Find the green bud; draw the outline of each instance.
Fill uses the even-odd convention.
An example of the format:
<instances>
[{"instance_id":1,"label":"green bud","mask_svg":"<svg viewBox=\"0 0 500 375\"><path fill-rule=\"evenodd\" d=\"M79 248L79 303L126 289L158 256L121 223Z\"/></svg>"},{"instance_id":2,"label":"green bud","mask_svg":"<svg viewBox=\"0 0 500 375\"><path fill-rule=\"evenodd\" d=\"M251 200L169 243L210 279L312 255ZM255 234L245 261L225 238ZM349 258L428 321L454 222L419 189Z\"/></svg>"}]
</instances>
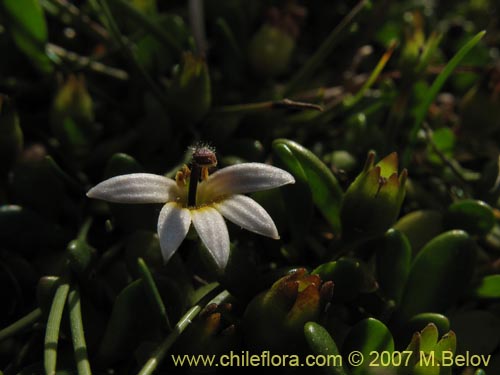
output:
<instances>
[{"instance_id":1,"label":"green bud","mask_svg":"<svg viewBox=\"0 0 500 375\"><path fill-rule=\"evenodd\" d=\"M210 108L211 104L211 83L208 68L204 58L196 56L189 52L183 54L183 60L181 64L175 68L173 79L167 91L167 95L169 102L169 111L174 121L184 122L188 124L196 123L203 118Z\"/></svg>"},{"instance_id":2,"label":"green bud","mask_svg":"<svg viewBox=\"0 0 500 375\"><path fill-rule=\"evenodd\" d=\"M5 175L10 169L15 162L22 150L23 146L23 134L19 124L19 118L10 101L6 96L0 95L0 176Z\"/></svg>"},{"instance_id":3,"label":"green bud","mask_svg":"<svg viewBox=\"0 0 500 375\"><path fill-rule=\"evenodd\" d=\"M59 141L62 147L68 150L73 156L78 158L84 156L90 152L93 142L97 136L97 130L94 123L94 112L92 99L86 88L84 77L80 76L70 75L66 81L59 89L54 99L50 119L51 129L54 135Z\"/></svg>"},{"instance_id":4,"label":"green bud","mask_svg":"<svg viewBox=\"0 0 500 375\"><path fill-rule=\"evenodd\" d=\"M265 23L254 35L249 43L248 52L250 63L255 72L266 77L273 77L285 72L289 65L291 55L295 46L295 41L292 36L279 28Z\"/></svg>"},{"instance_id":5,"label":"green bud","mask_svg":"<svg viewBox=\"0 0 500 375\"><path fill-rule=\"evenodd\" d=\"M308 275L305 269L300 268L276 281L271 288L255 297L249 304L244 315L244 328L245 340L248 344L250 349L258 351L264 350L287 353L305 350L306 346L303 330L305 322L316 321L327 302L331 299L333 291L333 282L323 283L318 275Z\"/></svg>"},{"instance_id":6,"label":"green bud","mask_svg":"<svg viewBox=\"0 0 500 375\"><path fill-rule=\"evenodd\" d=\"M345 238L349 239L361 236L371 236L383 233L394 223L399 213L405 194L405 185L407 177L406 169L398 176L398 158L396 153L392 153L374 165L375 154L370 152L363 170L349 187L344 196L341 209L341 220Z\"/></svg>"},{"instance_id":7,"label":"green bud","mask_svg":"<svg viewBox=\"0 0 500 375\"><path fill-rule=\"evenodd\" d=\"M80 239L75 239L68 244L67 249L67 253L69 264L72 270L78 275L83 275L88 271L91 264L94 259L96 254L96 250L85 241Z\"/></svg>"}]
</instances>

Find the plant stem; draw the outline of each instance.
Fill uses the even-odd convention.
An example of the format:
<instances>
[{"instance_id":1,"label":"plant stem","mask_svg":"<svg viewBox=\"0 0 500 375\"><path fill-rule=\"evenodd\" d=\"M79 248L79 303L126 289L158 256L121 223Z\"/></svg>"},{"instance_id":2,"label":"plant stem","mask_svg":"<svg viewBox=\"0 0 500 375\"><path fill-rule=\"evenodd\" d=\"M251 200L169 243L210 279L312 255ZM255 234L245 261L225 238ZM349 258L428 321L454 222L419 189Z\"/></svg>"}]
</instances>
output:
<instances>
[{"instance_id":1,"label":"plant stem","mask_svg":"<svg viewBox=\"0 0 500 375\"><path fill-rule=\"evenodd\" d=\"M75 360L77 364L77 369L78 375L91 375L91 370L87 352L87 348L84 333L81 311L80 296L79 292L77 288L71 288L71 289L68 295L67 301L69 309L69 315L71 330L74 352Z\"/></svg>"},{"instance_id":2,"label":"plant stem","mask_svg":"<svg viewBox=\"0 0 500 375\"><path fill-rule=\"evenodd\" d=\"M82 241L86 241L88 233L88 231L89 231L93 221L93 218L91 217L87 217L81 226L79 230L77 238Z\"/></svg>"},{"instance_id":3,"label":"plant stem","mask_svg":"<svg viewBox=\"0 0 500 375\"><path fill-rule=\"evenodd\" d=\"M21 332L35 323L39 321L42 316L42 312L40 308L37 308L23 317L0 331L0 342Z\"/></svg>"},{"instance_id":4,"label":"plant stem","mask_svg":"<svg viewBox=\"0 0 500 375\"><path fill-rule=\"evenodd\" d=\"M310 110L323 111L323 106L312 103L303 102L286 99L281 100L260 102L254 103L239 104L223 106L213 109L211 113L222 114L233 114L278 109L303 110Z\"/></svg>"},{"instance_id":5,"label":"plant stem","mask_svg":"<svg viewBox=\"0 0 500 375\"><path fill-rule=\"evenodd\" d=\"M44 346L44 366L46 375L56 375L57 349L59 335L60 325L65 304L69 290L69 283L62 283L57 289L54 296L46 327Z\"/></svg>"}]
</instances>

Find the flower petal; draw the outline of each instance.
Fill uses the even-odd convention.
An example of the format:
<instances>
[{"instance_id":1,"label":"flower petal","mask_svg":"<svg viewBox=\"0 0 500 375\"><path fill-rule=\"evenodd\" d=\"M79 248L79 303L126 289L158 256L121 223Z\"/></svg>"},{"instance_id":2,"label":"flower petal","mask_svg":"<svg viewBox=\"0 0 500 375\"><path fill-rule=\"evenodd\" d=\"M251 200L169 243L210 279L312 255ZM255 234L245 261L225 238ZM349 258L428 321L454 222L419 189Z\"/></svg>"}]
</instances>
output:
<instances>
[{"instance_id":1,"label":"flower petal","mask_svg":"<svg viewBox=\"0 0 500 375\"><path fill-rule=\"evenodd\" d=\"M207 200L231 194L240 194L257 191L265 190L278 187L295 182L293 176L289 173L279 168L269 165L261 163L243 163L230 166L219 170L209 177L207 181L200 184L201 193Z\"/></svg>"},{"instance_id":2,"label":"flower petal","mask_svg":"<svg viewBox=\"0 0 500 375\"><path fill-rule=\"evenodd\" d=\"M95 198L118 203L164 203L170 200L172 196L172 190L178 188L174 180L159 175L144 173L134 173L125 175L115 176L100 183L88 191L87 196L91 198Z\"/></svg>"},{"instance_id":3,"label":"flower petal","mask_svg":"<svg viewBox=\"0 0 500 375\"><path fill-rule=\"evenodd\" d=\"M272 219L265 209L252 199L243 195L233 195L214 205L217 209L225 218L239 226L252 232L276 239L279 239L279 235L276 227Z\"/></svg>"},{"instance_id":4,"label":"flower petal","mask_svg":"<svg viewBox=\"0 0 500 375\"><path fill-rule=\"evenodd\" d=\"M191 222L191 216L189 210L182 208L175 202L172 202L165 204L160 213L158 223L158 232L162 254L165 264L178 248L186 236L188 232Z\"/></svg>"},{"instance_id":5,"label":"flower petal","mask_svg":"<svg viewBox=\"0 0 500 375\"><path fill-rule=\"evenodd\" d=\"M194 226L201 240L209 252L220 269L224 269L227 263L229 256L229 250L230 246L229 241L229 236L226 224L222 216L215 208L209 207L202 207L202 208L191 210L191 215Z\"/></svg>"}]
</instances>

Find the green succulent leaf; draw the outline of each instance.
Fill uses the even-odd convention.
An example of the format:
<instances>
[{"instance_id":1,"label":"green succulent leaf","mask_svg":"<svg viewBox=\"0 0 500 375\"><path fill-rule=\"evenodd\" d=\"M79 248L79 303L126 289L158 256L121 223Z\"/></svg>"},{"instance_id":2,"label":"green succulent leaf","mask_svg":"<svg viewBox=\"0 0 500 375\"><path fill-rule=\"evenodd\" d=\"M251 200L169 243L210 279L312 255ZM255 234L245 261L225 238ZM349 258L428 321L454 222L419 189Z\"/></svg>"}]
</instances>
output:
<instances>
[{"instance_id":1,"label":"green succulent leaf","mask_svg":"<svg viewBox=\"0 0 500 375\"><path fill-rule=\"evenodd\" d=\"M475 243L466 232L458 230L452 230L438 236L425 245L414 260L410 272L401 304L401 313L405 320L421 312L443 312L454 304L469 284L473 273L476 255Z\"/></svg>"},{"instance_id":2,"label":"green succulent leaf","mask_svg":"<svg viewBox=\"0 0 500 375\"><path fill-rule=\"evenodd\" d=\"M414 316L409 320L407 325L409 331L413 332L420 331L424 328L431 323L436 326L438 330L440 335L442 335L449 331L450 327L450 323L448 318L444 315L435 313L422 313Z\"/></svg>"},{"instance_id":3,"label":"green succulent leaf","mask_svg":"<svg viewBox=\"0 0 500 375\"><path fill-rule=\"evenodd\" d=\"M307 175L302 165L291 149L286 144L273 144L273 151L278 157L278 161L277 165L289 170L294 175L295 183L280 189L286 202L286 208L291 235L296 247L300 247L304 244L306 236L309 232L310 224L313 212L313 198Z\"/></svg>"},{"instance_id":4,"label":"green succulent leaf","mask_svg":"<svg viewBox=\"0 0 500 375\"><path fill-rule=\"evenodd\" d=\"M500 298L500 275L489 275L482 278L478 285L474 288L473 293L476 297L486 299L496 299Z\"/></svg>"},{"instance_id":5,"label":"green succulent leaf","mask_svg":"<svg viewBox=\"0 0 500 375\"><path fill-rule=\"evenodd\" d=\"M326 281L333 281L335 290L335 299L340 300L345 300L349 301L355 299L359 294L362 288L365 277L360 262L356 260L347 258L342 258L338 260L322 264L312 271L311 274L316 274L320 276L321 280Z\"/></svg>"},{"instance_id":6,"label":"green succulent leaf","mask_svg":"<svg viewBox=\"0 0 500 375\"><path fill-rule=\"evenodd\" d=\"M354 351L360 351L363 355L365 359L370 357L370 353L373 351L380 353L384 351L392 352L394 349L394 341L391 333L387 327L379 320L372 318L368 318L355 325L348 334L344 342L342 349L345 358ZM358 367L352 367L350 370L353 375L359 375L368 373L370 361L366 360Z\"/></svg>"},{"instance_id":7,"label":"green succulent leaf","mask_svg":"<svg viewBox=\"0 0 500 375\"><path fill-rule=\"evenodd\" d=\"M304 332L307 344L313 353L317 355L328 356L340 356L338 348L335 342L326 329L320 324L313 322L307 322L304 326ZM348 375L342 365L342 360L337 366L329 366L325 368L326 372L333 375Z\"/></svg>"},{"instance_id":8,"label":"green succulent leaf","mask_svg":"<svg viewBox=\"0 0 500 375\"><path fill-rule=\"evenodd\" d=\"M114 303L112 311L100 345L97 354L100 360L104 363L109 364L114 363L119 360L126 359L130 352L134 350L142 339L153 338L161 331L161 326L159 321L153 318L155 314L144 291L143 280L136 280L127 286L117 297Z\"/></svg>"},{"instance_id":9,"label":"green succulent leaf","mask_svg":"<svg viewBox=\"0 0 500 375\"><path fill-rule=\"evenodd\" d=\"M469 234L483 236L489 233L495 223L495 219L493 209L485 202L477 200L468 199L453 203L448 208L444 216L444 226L448 229L461 229L468 232Z\"/></svg>"},{"instance_id":10,"label":"green succulent leaf","mask_svg":"<svg viewBox=\"0 0 500 375\"><path fill-rule=\"evenodd\" d=\"M401 232L391 228L384 236L380 242L376 253L377 275L377 280L381 288L387 297L394 300L398 303L402 296L404 286L410 270L411 256L411 246L406 236Z\"/></svg>"},{"instance_id":11,"label":"green succulent leaf","mask_svg":"<svg viewBox=\"0 0 500 375\"><path fill-rule=\"evenodd\" d=\"M439 335L437 327L432 323L430 323L423 329L421 333L420 346L420 350L427 352L429 352L433 351L438 341Z\"/></svg>"},{"instance_id":12,"label":"green succulent leaf","mask_svg":"<svg viewBox=\"0 0 500 375\"><path fill-rule=\"evenodd\" d=\"M340 215L340 209L343 193L341 188L336 178L326 165L315 155L310 151L299 144L293 141L285 139L278 139L273 142L273 150L290 172L295 175L301 176L301 172L298 166L300 165L308 180L312 195L312 199L317 207L329 222L335 234L339 234L341 230ZM291 159L290 155L294 155L294 159Z\"/></svg>"},{"instance_id":13,"label":"green succulent leaf","mask_svg":"<svg viewBox=\"0 0 500 375\"><path fill-rule=\"evenodd\" d=\"M393 228L398 230L405 234L410 242L413 253L415 253L423 247L428 242L433 238L443 232L443 217L442 213L436 210L418 210L409 213L399 219L393 226Z\"/></svg>"}]
</instances>

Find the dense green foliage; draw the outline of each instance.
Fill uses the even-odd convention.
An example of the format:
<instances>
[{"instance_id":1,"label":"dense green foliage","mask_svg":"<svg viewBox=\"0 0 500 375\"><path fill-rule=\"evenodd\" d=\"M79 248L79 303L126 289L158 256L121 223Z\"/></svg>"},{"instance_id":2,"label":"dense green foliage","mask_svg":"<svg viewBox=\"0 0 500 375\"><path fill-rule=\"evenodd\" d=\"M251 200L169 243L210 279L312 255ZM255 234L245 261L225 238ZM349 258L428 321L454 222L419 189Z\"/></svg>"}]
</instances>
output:
<instances>
[{"instance_id":1,"label":"dense green foliage","mask_svg":"<svg viewBox=\"0 0 500 375\"><path fill-rule=\"evenodd\" d=\"M271 368L278 373L300 372L345 375L475 375L500 373L500 23L494 0L452 1L207 0L199 1L119 0L1 0L0 13L0 374L128 374L221 372L221 367L174 366L171 355L249 353L341 355L345 362L329 367ZM159 204L129 205L88 199L87 190L112 176L144 172L172 177L191 161L191 146L203 142L215 147L219 168L246 162L270 163L291 173L296 183L250 194L272 216L281 237L275 241L229 224L231 251L226 270L215 270L195 232L191 230L173 257L164 265L157 233ZM491 356L487 364L440 366L445 352ZM394 353L405 350L403 365L369 367L371 351ZM355 368L346 361L353 350L365 355L365 363ZM435 367L424 361L435 357Z\"/></svg>"}]
</instances>

